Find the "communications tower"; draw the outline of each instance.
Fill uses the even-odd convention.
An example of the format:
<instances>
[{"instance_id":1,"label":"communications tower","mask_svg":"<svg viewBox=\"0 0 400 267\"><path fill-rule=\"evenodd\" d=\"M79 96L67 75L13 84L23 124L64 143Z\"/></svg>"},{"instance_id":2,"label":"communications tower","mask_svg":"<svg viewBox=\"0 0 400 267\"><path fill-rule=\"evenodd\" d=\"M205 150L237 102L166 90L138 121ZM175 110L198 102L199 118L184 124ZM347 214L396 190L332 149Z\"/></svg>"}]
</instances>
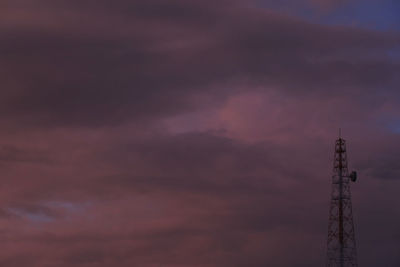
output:
<instances>
[{"instance_id":1,"label":"communications tower","mask_svg":"<svg viewBox=\"0 0 400 267\"><path fill-rule=\"evenodd\" d=\"M350 181L355 182L357 179L357 173L354 171L349 174L346 149L346 143L339 132L339 137L335 143L335 147L332 182L332 189L329 216L328 236L327 245L327 267L358 267L357 260L356 245L352 209L350 186Z\"/></svg>"}]
</instances>

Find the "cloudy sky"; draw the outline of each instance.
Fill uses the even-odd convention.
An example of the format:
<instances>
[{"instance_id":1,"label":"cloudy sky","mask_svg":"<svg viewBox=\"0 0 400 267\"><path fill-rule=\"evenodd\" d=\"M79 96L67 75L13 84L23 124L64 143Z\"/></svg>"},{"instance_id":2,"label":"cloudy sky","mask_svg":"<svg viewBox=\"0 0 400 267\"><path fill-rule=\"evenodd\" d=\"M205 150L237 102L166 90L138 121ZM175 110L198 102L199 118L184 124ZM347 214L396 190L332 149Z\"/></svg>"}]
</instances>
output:
<instances>
[{"instance_id":1,"label":"cloudy sky","mask_svg":"<svg viewBox=\"0 0 400 267\"><path fill-rule=\"evenodd\" d=\"M315 267L324 266L334 142L340 127L347 142L350 167L359 171L359 182L352 184L353 208L360 266L400 267L400 2L396 0L215 0L2 0L0 6L0 264L6 267L113 267Z\"/></svg>"}]
</instances>

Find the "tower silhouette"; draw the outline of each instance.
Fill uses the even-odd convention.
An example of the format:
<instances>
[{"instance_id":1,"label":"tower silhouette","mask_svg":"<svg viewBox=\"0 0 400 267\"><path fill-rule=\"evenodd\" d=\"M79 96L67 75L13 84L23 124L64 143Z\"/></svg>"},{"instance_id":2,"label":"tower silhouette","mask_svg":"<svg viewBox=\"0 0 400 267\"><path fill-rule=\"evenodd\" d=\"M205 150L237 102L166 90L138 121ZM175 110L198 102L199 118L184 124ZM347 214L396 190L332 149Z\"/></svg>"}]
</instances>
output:
<instances>
[{"instance_id":1,"label":"tower silhouette","mask_svg":"<svg viewBox=\"0 0 400 267\"><path fill-rule=\"evenodd\" d=\"M327 244L327 267L358 267L357 260L356 245L352 209L350 186L350 181L355 182L357 178L357 173L353 171L349 175L346 148L346 142L339 133L339 139L336 140L335 145L334 161L332 181L332 188L329 215L328 237Z\"/></svg>"}]
</instances>

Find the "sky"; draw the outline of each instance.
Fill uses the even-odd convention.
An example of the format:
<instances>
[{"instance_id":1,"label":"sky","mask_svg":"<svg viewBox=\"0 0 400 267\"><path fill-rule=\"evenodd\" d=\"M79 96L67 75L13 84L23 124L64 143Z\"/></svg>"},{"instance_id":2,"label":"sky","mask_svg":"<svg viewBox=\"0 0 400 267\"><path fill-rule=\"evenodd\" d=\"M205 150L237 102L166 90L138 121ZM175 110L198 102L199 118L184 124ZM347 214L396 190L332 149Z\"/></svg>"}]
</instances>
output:
<instances>
[{"instance_id":1,"label":"sky","mask_svg":"<svg viewBox=\"0 0 400 267\"><path fill-rule=\"evenodd\" d=\"M325 262L334 143L340 127L346 140L350 169L358 170L359 180L351 187L359 265L365 267L381 266L390 267L400 266L400 104L400 2L396 0L220 0L186 1L182 0L2 0L0 7L0 265L7 267L107 267L111 266L130 267L322 267Z\"/></svg>"}]
</instances>

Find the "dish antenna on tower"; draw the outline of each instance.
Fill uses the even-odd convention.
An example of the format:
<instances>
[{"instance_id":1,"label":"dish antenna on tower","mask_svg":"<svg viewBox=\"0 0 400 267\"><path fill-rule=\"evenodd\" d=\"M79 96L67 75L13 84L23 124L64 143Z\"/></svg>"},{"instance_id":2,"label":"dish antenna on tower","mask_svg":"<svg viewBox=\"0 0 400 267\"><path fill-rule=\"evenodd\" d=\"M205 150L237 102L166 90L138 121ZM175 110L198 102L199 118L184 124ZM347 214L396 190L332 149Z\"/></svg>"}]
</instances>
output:
<instances>
[{"instance_id":1,"label":"dish antenna on tower","mask_svg":"<svg viewBox=\"0 0 400 267\"><path fill-rule=\"evenodd\" d=\"M357 172L356 171L352 171L349 176L349 177L352 182L356 182L357 178Z\"/></svg>"}]
</instances>

